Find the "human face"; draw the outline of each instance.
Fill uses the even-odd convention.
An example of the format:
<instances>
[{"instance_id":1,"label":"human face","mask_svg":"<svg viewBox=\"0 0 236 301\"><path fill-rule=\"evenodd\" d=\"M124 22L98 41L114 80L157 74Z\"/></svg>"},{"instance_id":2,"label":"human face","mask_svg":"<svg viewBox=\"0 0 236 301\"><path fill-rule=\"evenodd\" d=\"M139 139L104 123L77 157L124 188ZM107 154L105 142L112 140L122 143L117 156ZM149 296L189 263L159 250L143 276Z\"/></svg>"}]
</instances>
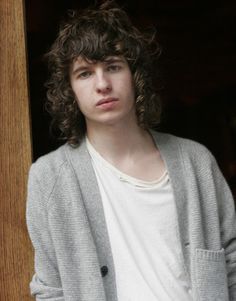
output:
<instances>
[{"instance_id":1,"label":"human face","mask_svg":"<svg viewBox=\"0 0 236 301\"><path fill-rule=\"evenodd\" d=\"M104 61L91 62L79 57L75 60L71 67L70 76L71 85L77 100L80 110L85 117L87 130L92 128L95 129L101 125L115 125L119 123L124 125L130 122L136 122L136 118L134 102L134 93L133 80L131 72L127 62L123 57L117 56L106 57Z\"/></svg>"}]
</instances>

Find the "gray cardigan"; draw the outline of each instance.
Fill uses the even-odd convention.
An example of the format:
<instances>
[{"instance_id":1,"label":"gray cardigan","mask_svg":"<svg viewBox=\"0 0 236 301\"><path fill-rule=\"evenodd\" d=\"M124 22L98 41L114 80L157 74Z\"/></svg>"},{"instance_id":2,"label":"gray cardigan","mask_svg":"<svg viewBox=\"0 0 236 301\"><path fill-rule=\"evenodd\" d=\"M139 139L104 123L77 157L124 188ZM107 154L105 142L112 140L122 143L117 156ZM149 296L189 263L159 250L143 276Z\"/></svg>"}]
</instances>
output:
<instances>
[{"instance_id":1,"label":"gray cardigan","mask_svg":"<svg viewBox=\"0 0 236 301\"><path fill-rule=\"evenodd\" d=\"M96 178L84 140L78 148L73 148L67 144L39 159L32 166L30 170L28 187L27 218L28 229L35 251L35 274L30 285L32 294L36 296L36 300L65 301L117 301L115 274L113 259L100 195ZM236 223L233 198L229 189L213 157L205 147L195 142L170 135L152 132L157 145L165 162L171 181L177 206L179 228L185 263L185 268L190 278L195 301L217 301L236 300Z\"/></svg>"}]
</instances>

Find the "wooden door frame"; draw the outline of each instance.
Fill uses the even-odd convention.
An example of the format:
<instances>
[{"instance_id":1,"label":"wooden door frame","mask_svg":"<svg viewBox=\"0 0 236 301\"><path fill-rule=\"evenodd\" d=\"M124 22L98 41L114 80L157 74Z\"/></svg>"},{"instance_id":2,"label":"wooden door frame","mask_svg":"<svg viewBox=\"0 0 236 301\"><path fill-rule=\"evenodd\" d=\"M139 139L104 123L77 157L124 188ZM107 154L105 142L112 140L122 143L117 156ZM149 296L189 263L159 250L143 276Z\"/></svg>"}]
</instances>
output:
<instances>
[{"instance_id":1,"label":"wooden door frame","mask_svg":"<svg viewBox=\"0 0 236 301\"><path fill-rule=\"evenodd\" d=\"M1 215L0 240L0 300L7 301L32 300L29 293L29 281L32 276L33 264L32 248L27 233L25 221L26 186L29 167L32 161L32 153L31 130L27 70L26 42L24 4L24 0L1 0L0 5L0 111L0 209Z\"/></svg>"}]
</instances>

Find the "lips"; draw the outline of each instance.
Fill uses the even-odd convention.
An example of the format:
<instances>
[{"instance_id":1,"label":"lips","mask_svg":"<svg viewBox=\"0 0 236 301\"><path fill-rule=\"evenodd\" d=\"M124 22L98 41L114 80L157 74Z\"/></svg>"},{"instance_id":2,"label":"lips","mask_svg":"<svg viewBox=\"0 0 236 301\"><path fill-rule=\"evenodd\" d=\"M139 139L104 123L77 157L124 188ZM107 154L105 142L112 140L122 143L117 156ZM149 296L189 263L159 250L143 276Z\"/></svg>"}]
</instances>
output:
<instances>
[{"instance_id":1,"label":"lips","mask_svg":"<svg viewBox=\"0 0 236 301\"><path fill-rule=\"evenodd\" d=\"M96 106L98 106L110 103L117 101L118 101L118 98L108 97L110 98L104 98L99 100L96 104Z\"/></svg>"}]
</instances>

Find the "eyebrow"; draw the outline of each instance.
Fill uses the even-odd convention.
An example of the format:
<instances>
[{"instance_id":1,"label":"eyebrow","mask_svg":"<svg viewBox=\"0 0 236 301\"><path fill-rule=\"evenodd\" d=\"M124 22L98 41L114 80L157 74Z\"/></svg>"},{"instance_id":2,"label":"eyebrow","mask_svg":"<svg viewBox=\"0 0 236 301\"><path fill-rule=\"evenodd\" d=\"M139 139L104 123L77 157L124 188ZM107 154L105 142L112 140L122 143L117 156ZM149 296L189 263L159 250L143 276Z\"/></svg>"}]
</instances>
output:
<instances>
[{"instance_id":1,"label":"eyebrow","mask_svg":"<svg viewBox=\"0 0 236 301\"><path fill-rule=\"evenodd\" d=\"M72 75L74 75L78 73L79 72L86 71L89 67L90 64L94 64L94 62L88 63L90 62L82 62L80 66L76 67L73 71L72 69ZM109 57L107 58L102 61L97 61L100 62L107 64L107 65L115 63L123 63L125 62L124 59L117 57Z\"/></svg>"},{"instance_id":2,"label":"eyebrow","mask_svg":"<svg viewBox=\"0 0 236 301\"><path fill-rule=\"evenodd\" d=\"M115 57L108 57L108 58L102 61L103 62L105 62L107 64L118 63L116 62L124 63L125 62L123 58Z\"/></svg>"}]
</instances>

